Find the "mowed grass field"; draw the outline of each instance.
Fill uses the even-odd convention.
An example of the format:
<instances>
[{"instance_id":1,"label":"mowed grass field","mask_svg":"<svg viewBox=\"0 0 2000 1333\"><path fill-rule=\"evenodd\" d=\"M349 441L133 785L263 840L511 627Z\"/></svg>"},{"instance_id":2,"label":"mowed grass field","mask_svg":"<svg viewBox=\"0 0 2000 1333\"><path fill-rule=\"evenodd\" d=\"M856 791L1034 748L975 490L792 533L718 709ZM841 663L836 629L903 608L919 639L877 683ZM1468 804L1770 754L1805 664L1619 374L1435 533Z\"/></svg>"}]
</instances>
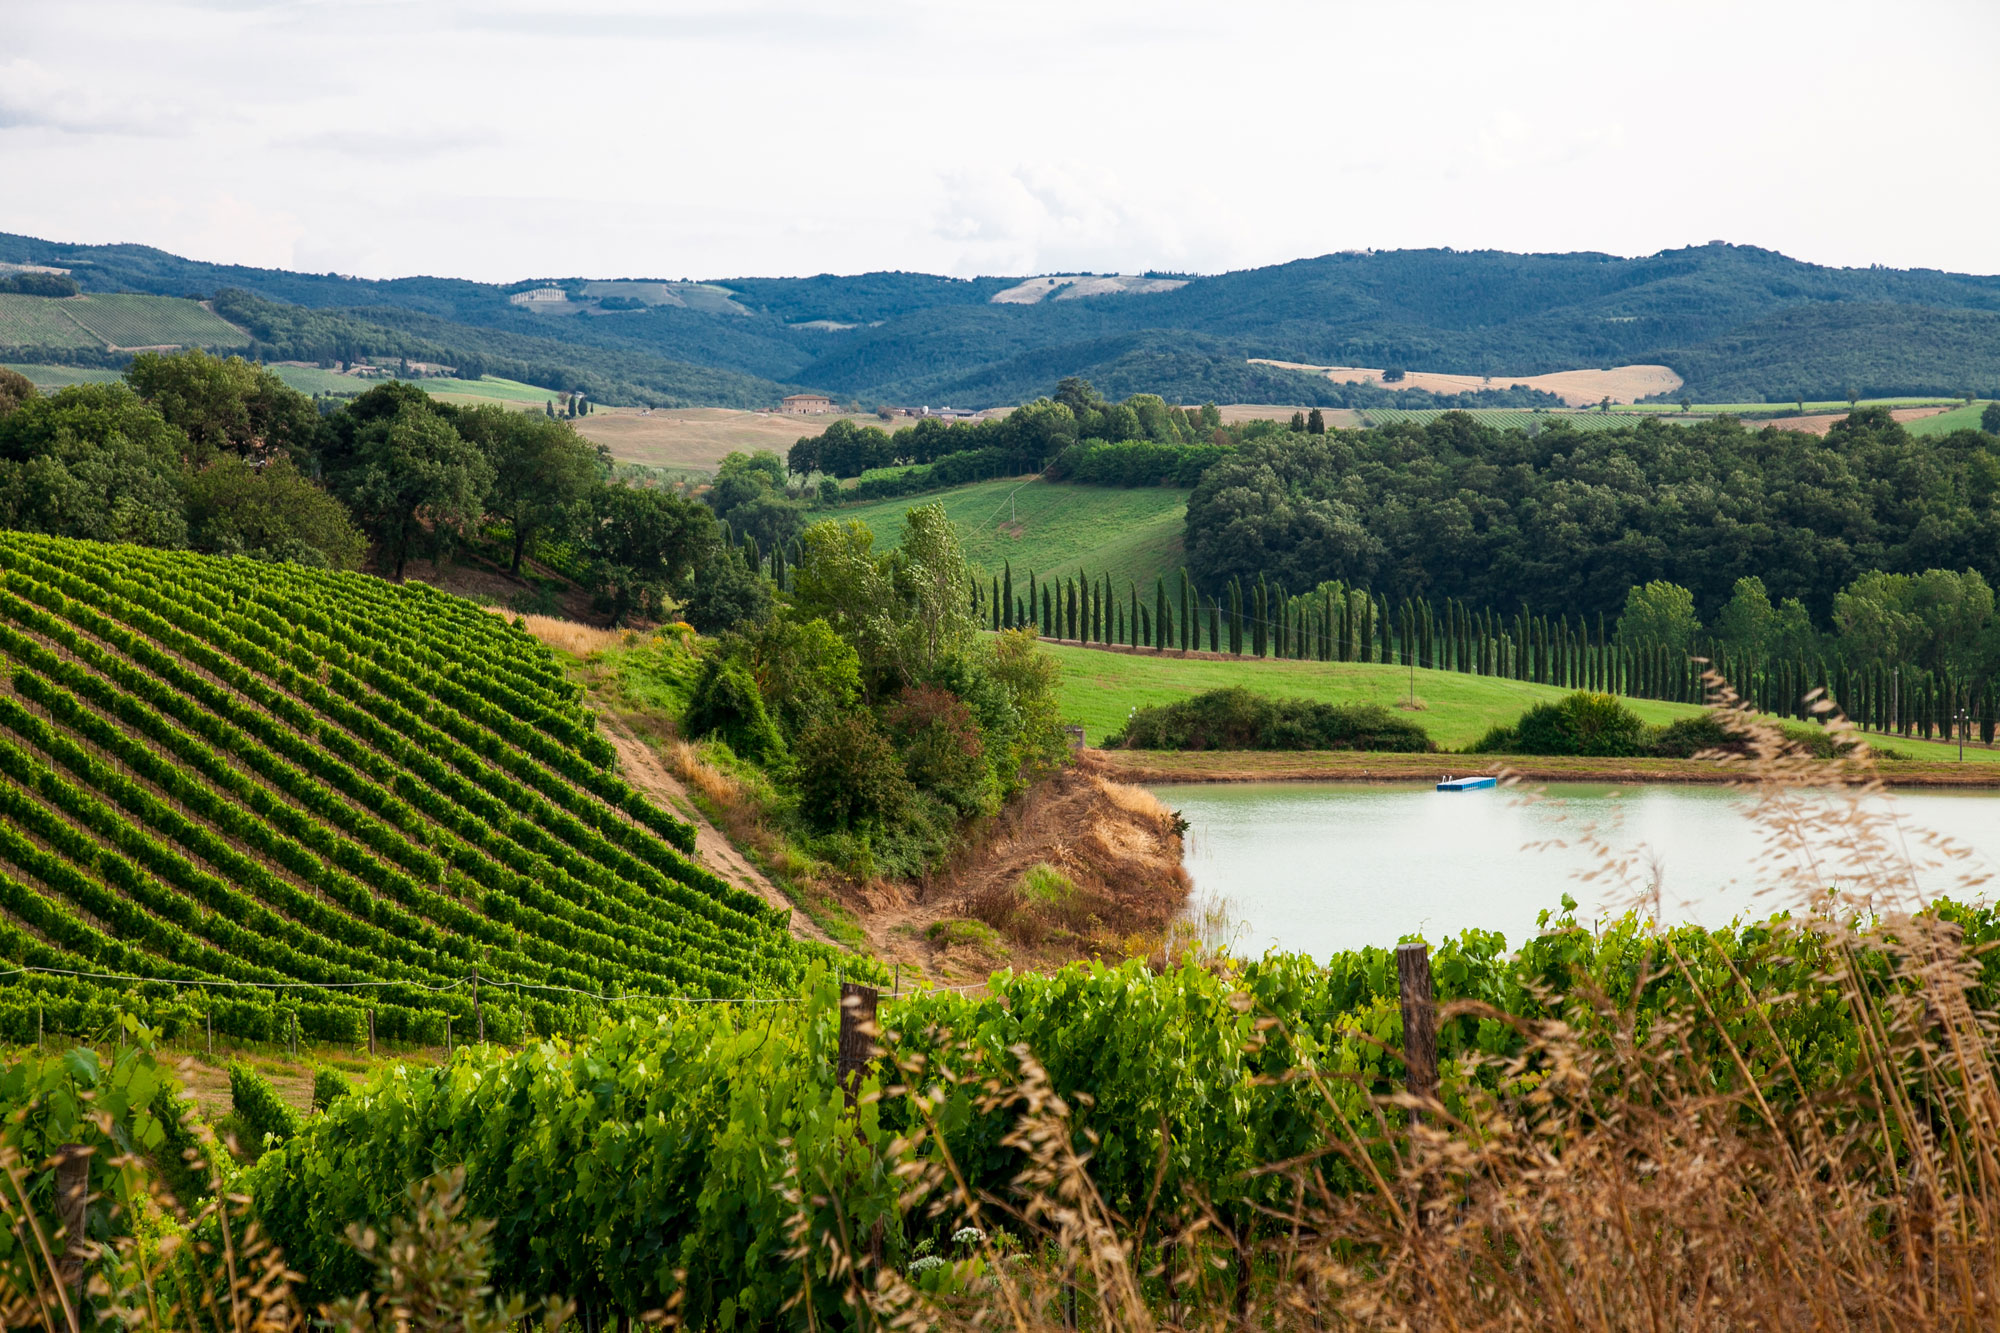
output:
<instances>
[{"instance_id":1,"label":"mowed grass field","mask_svg":"<svg viewBox=\"0 0 2000 1333\"><path fill-rule=\"evenodd\" d=\"M1959 430L1977 430L1981 428L1981 418L1988 405L1987 401L1976 401L1970 404L1965 404L1940 414L1904 422L1904 427L1911 435L1923 437L1947 435Z\"/></svg>"},{"instance_id":2,"label":"mowed grass field","mask_svg":"<svg viewBox=\"0 0 2000 1333\"><path fill-rule=\"evenodd\" d=\"M1172 575L1182 564L1187 491L1173 488L1123 489L1018 479L977 483L954 489L839 508L832 517L862 521L875 533L878 546L894 545L905 513L915 506L941 502L958 529L970 566L991 575L1010 563L1018 590L1024 592L1027 573L1058 577L1083 572L1092 578L1108 574L1121 592L1134 582L1150 597L1154 577Z\"/></svg>"},{"instance_id":3,"label":"mowed grass field","mask_svg":"<svg viewBox=\"0 0 2000 1333\"><path fill-rule=\"evenodd\" d=\"M1063 669L1060 694L1065 720L1084 725L1087 744L1098 745L1121 728L1133 709L1173 702L1215 689L1240 686L1265 695L1339 704L1371 703L1395 710L1409 698L1412 675L1408 667L1376 663L1326 663L1279 660L1221 660L1107 651L1045 642L1043 647ZM1418 668L1414 674L1419 711L1398 714L1418 722L1446 750L1462 750L1494 726L1513 722L1530 707L1571 693L1562 687ZM1956 745L1868 736L1870 747L1915 759L1949 761L1957 758ZM1650 726L1703 712L1699 706L1628 698L1627 705ZM2000 763L2000 751L1967 747L1966 763Z\"/></svg>"}]
</instances>

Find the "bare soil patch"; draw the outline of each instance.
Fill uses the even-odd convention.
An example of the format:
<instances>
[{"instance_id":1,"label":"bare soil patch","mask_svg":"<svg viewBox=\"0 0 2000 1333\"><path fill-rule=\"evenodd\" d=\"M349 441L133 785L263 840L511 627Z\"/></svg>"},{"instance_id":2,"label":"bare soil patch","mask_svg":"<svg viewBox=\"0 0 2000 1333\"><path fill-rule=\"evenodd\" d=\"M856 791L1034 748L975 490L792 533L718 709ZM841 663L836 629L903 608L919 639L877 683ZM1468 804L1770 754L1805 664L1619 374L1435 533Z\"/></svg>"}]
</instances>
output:
<instances>
[{"instance_id":1,"label":"bare soil patch","mask_svg":"<svg viewBox=\"0 0 2000 1333\"><path fill-rule=\"evenodd\" d=\"M886 960L917 965L942 982L982 977L997 966L1056 966L1072 960L1157 955L1166 945L1174 922L1186 903L1192 882L1182 865L1182 842L1176 818L1150 793L1107 776L1088 753L1078 764L1056 774L1015 800L961 850L953 864L927 884L902 886L874 885L856 911L874 952ZM1031 869L1045 867L1068 885L1054 893L1037 893L1024 883Z\"/></svg>"},{"instance_id":2,"label":"bare soil patch","mask_svg":"<svg viewBox=\"0 0 2000 1333\"><path fill-rule=\"evenodd\" d=\"M1848 413L1825 413L1762 419L1745 423L1752 429L1771 427L1791 431L1801 431L1824 437L1835 424L1846 419ZM1891 409L1892 418L1900 422L1907 422L1937 415L1952 410L1952 406L1927 406Z\"/></svg>"}]
</instances>

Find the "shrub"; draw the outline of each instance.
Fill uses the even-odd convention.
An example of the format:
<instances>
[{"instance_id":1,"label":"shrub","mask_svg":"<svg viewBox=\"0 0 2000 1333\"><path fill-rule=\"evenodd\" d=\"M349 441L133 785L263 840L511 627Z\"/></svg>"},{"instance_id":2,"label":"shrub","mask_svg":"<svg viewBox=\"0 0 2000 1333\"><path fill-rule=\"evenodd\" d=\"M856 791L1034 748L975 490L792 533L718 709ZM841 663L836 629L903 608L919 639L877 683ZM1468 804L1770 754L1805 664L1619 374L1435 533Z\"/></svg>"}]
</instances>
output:
<instances>
[{"instance_id":1,"label":"shrub","mask_svg":"<svg viewBox=\"0 0 2000 1333\"><path fill-rule=\"evenodd\" d=\"M885 711L886 730L902 754L904 771L915 786L932 792L962 813L989 812L996 803L979 727L966 703L949 690L927 685L906 687Z\"/></svg>"},{"instance_id":2,"label":"shrub","mask_svg":"<svg viewBox=\"0 0 2000 1333\"><path fill-rule=\"evenodd\" d=\"M682 724L687 735L694 738L714 736L724 741L739 755L758 761L768 761L784 754L784 742L770 716L754 680L743 666L727 655L719 654L706 659L697 680Z\"/></svg>"},{"instance_id":3,"label":"shrub","mask_svg":"<svg viewBox=\"0 0 2000 1333\"><path fill-rule=\"evenodd\" d=\"M1170 750L1342 750L1422 752L1436 748L1422 727L1377 705L1336 705L1299 699L1270 699L1239 686L1207 692L1175 703L1136 710L1123 732L1106 740L1107 747Z\"/></svg>"},{"instance_id":4,"label":"shrub","mask_svg":"<svg viewBox=\"0 0 2000 1333\"><path fill-rule=\"evenodd\" d=\"M1550 756L1628 757L1649 753L1646 725L1612 695L1580 691L1555 701L1533 706L1514 725L1495 727L1470 749L1469 753L1507 753Z\"/></svg>"},{"instance_id":5,"label":"shrub","mask_svg":"<svg viewBox=\"0 0 2000 1333\"><path fill-rule=\"evenodd\" d=\"M857 712L843 717L813 722L801 733L794 751L800 812L809 824L829 832L892 820L914 795L897 753L869 715Z\"/></svg>"},{"instance_id":6,"label":"shrub","mask_svg":"<svg viewBox=\"0 0 2000 1333\"><path fill-rule=\"evenodd\" d=\"M1741 750L1743 741L1726 728L1713 712L1693 717L1679 719L1652 732L1647 749L1650 754L1673 758L1690 758L1705 751L1722 750Z\"/></svg>"}]
</instances>

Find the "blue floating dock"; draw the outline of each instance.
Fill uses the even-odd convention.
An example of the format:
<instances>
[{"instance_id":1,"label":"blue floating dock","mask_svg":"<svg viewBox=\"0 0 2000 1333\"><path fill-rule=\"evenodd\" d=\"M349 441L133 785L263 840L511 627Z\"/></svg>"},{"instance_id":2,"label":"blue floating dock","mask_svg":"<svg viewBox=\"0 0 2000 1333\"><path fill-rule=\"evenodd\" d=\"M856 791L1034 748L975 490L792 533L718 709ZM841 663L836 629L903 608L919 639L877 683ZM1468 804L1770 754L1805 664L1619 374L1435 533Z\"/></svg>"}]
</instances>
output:
<instances>
[{"instance_id":1,"label":"blue floating dock","mask_svg":"<svg viewBox=\"0 0 2000 1333\"><path fill-rule=\"evenodd\" d=\"M1442 792L1460 792L1496 787L1496 778L1490 775L1456 778L1438 782L1436 790Z\"/></svg>"}]
</instances>

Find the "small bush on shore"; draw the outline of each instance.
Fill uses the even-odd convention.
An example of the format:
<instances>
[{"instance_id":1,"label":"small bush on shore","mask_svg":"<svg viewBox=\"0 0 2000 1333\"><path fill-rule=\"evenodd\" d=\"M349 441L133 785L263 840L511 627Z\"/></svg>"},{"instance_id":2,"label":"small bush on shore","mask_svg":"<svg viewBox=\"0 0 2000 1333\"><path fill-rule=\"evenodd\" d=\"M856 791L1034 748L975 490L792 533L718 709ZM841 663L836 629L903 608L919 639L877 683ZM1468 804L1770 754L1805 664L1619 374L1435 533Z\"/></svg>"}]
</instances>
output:
<instances>
[{"instance_id":1,"label":"small bush on shore","mask_svg":"<svg viewBox=\"0 0 2000 1333\"><path fill-rule=\"evenodd\" d=\"M1106 748L1165 750L1333 750L1428 752L1437 748L1421 726L1377 705L1336 705L1300 699L1275 699L1238 687L1210 691L1175 703L1136 710L1121 733L1106 740Z\"/></svg>"}]
</instances>

